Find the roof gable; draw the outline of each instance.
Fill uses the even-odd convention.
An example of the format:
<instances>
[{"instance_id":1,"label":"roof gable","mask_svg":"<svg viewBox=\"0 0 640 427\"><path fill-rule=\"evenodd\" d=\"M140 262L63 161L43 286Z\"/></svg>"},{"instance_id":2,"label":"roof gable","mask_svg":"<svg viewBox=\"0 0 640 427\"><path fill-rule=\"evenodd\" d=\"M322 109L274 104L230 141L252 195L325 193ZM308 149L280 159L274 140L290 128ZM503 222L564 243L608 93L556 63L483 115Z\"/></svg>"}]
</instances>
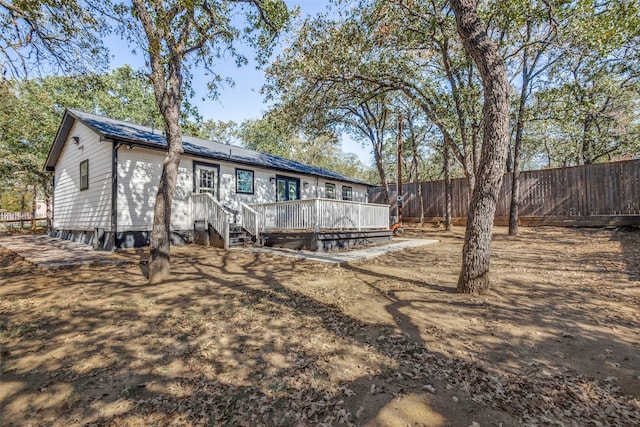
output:
<instances>
[{"instance_id":1,"label":"roof gable","mask_svg":"<svg viewBox=\"0 0 640 427\"><path fill-rule=\"evenodd\" d=\"M184 135L183 140L184 153L196 157L220 160L282 171L322 177L328 179L363 185L370 185L363 181L343 175L327 169L248 149ZM100 135L102 139L108 139L136 146L159 149L166 149L166 139L160 130L83 112L69 109L65 111L64 117L57 133L45 164L45 170L53 170L75 120L84 124Z\"/></svg>"}]
</instances>

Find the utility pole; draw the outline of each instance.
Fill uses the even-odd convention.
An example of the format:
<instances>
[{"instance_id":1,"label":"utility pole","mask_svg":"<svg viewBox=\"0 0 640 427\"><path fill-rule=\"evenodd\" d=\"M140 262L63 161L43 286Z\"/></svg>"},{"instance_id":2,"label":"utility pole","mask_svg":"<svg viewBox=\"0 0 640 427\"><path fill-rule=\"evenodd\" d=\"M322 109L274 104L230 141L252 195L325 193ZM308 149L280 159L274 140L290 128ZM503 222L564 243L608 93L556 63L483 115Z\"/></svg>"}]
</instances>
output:
<instances>
[{"instance_id":1,"label":"utility pole","mask_svg":"<svg viewBox=\"0 0 640 427\"><path fill-rule=\"evenodd\" d=\"M398 128L397 151L397 223L402 224L403 217L402 208L403 203L402 190L402 115L399 115L398 122Z\"/></svg>"}]
</instances>

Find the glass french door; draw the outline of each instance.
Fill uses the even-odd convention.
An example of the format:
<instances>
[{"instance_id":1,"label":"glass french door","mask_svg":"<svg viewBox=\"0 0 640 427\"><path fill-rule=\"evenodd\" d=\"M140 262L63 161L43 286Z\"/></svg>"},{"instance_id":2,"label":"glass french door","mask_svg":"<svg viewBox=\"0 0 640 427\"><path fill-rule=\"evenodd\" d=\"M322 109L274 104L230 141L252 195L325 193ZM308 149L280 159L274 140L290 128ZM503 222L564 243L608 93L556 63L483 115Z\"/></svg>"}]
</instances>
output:
<instances>
[{"instance_id":1,"label":"glass french door","mask_svg":"<svg viewBox=\"0 0 640 427\"><path fill-rule=\"evenodd\" d=\"M218 199L218 168L213 166L196 165L195 170L195 182L196 186L195 191L197 193L210 193L214 198Z\"/></svg>"},{"instance_id":2,"label":"glass french door","mask_svg":"<svg viewBox=\"0 0 640 427\"><path fill-rule=\"evenodd\" d=\"M276 200L279 201L284 201L297 200L300 198L299 187L300 183L299 179L281 176L277 176L276 181L276 191L277 189Z\"/></svg>"}]
</instances>

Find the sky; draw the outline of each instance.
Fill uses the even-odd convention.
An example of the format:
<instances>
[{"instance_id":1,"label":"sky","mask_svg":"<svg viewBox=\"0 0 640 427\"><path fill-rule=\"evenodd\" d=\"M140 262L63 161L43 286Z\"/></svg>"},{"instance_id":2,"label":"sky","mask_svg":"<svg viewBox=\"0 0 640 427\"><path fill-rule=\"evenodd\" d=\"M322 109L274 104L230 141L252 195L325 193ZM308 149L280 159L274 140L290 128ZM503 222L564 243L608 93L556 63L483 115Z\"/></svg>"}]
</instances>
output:
<instances>
[{"instance_id":1,"label":"sky","mask_svg":"<svg viewBox=\"0 0 640 427\"><path fill-rule=\"evenodd\" d=\"M192 103L196 106L204 119L227 121L231 120L240 123L247 119L256 119L261 117L268 107L260 93L261 88L265 82L264 71L256 68L256 63L253 59L253 53L249 48L240 49L250 62L245 66L238 68L232 58L220 63L218 71L222 77L231 77L236 85L223 87L218 99L212 100L206 97L207 91L206 85L208 77L199 72L194 74L193 88L195 93ZM114 69L127 64L136 69L144 69L144 58L140 53L134 54L129 46L115 34L106 41L111 53L110 68ZM284 0L290 9L296 6L300 8L301 16L313 15L326 11L328 3L324 1L306 0ZM363 163L370 164L372 160L371 150L360 143L351 139L348 135L343 135L342 140L342 151L355 153Z\"/></svg>"}]
</instances>

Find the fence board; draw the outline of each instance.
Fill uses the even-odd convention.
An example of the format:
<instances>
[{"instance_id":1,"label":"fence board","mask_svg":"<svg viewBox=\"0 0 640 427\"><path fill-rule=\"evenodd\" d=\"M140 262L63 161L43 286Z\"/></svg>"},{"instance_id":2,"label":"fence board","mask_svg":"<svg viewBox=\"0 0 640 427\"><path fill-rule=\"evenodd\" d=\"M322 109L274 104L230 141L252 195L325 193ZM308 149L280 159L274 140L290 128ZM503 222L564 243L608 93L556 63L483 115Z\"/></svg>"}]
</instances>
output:
<instances>
[{"instance_id":1,"label":"fence board","mask_svg":"<svg viewBox=\"0 0 640 427\"><path fill-rule=\"evenodd\" d=\"M543 218L549 218L548 222L556 224L560 221L566 224L569 218L584 222L587 218L589 224L596 222L598 217L635 216L640 224L640 159L617 162L564 168L528 171L521 172L519 217L535 217L535 223L543 225ZM403 214L404 218L420 218L420 201L416 185L421 185L424 198L424 218L440 218L444 216L446 207L445 190L445 182L441 181L403 184L403 192L404 197ZM468 213L468 201L467 179L452 179L452 216L459 218L466 217ZM511 195L512 173L507 173L504 177L497 204L496 217L508 217ZM383 203L381 187L370 188L369 201L373 203ZM392 213L395 213L397 194L396 185L389 185ZM601 224L609 224L604 217Z\"/></svg>"}]
</instances>

